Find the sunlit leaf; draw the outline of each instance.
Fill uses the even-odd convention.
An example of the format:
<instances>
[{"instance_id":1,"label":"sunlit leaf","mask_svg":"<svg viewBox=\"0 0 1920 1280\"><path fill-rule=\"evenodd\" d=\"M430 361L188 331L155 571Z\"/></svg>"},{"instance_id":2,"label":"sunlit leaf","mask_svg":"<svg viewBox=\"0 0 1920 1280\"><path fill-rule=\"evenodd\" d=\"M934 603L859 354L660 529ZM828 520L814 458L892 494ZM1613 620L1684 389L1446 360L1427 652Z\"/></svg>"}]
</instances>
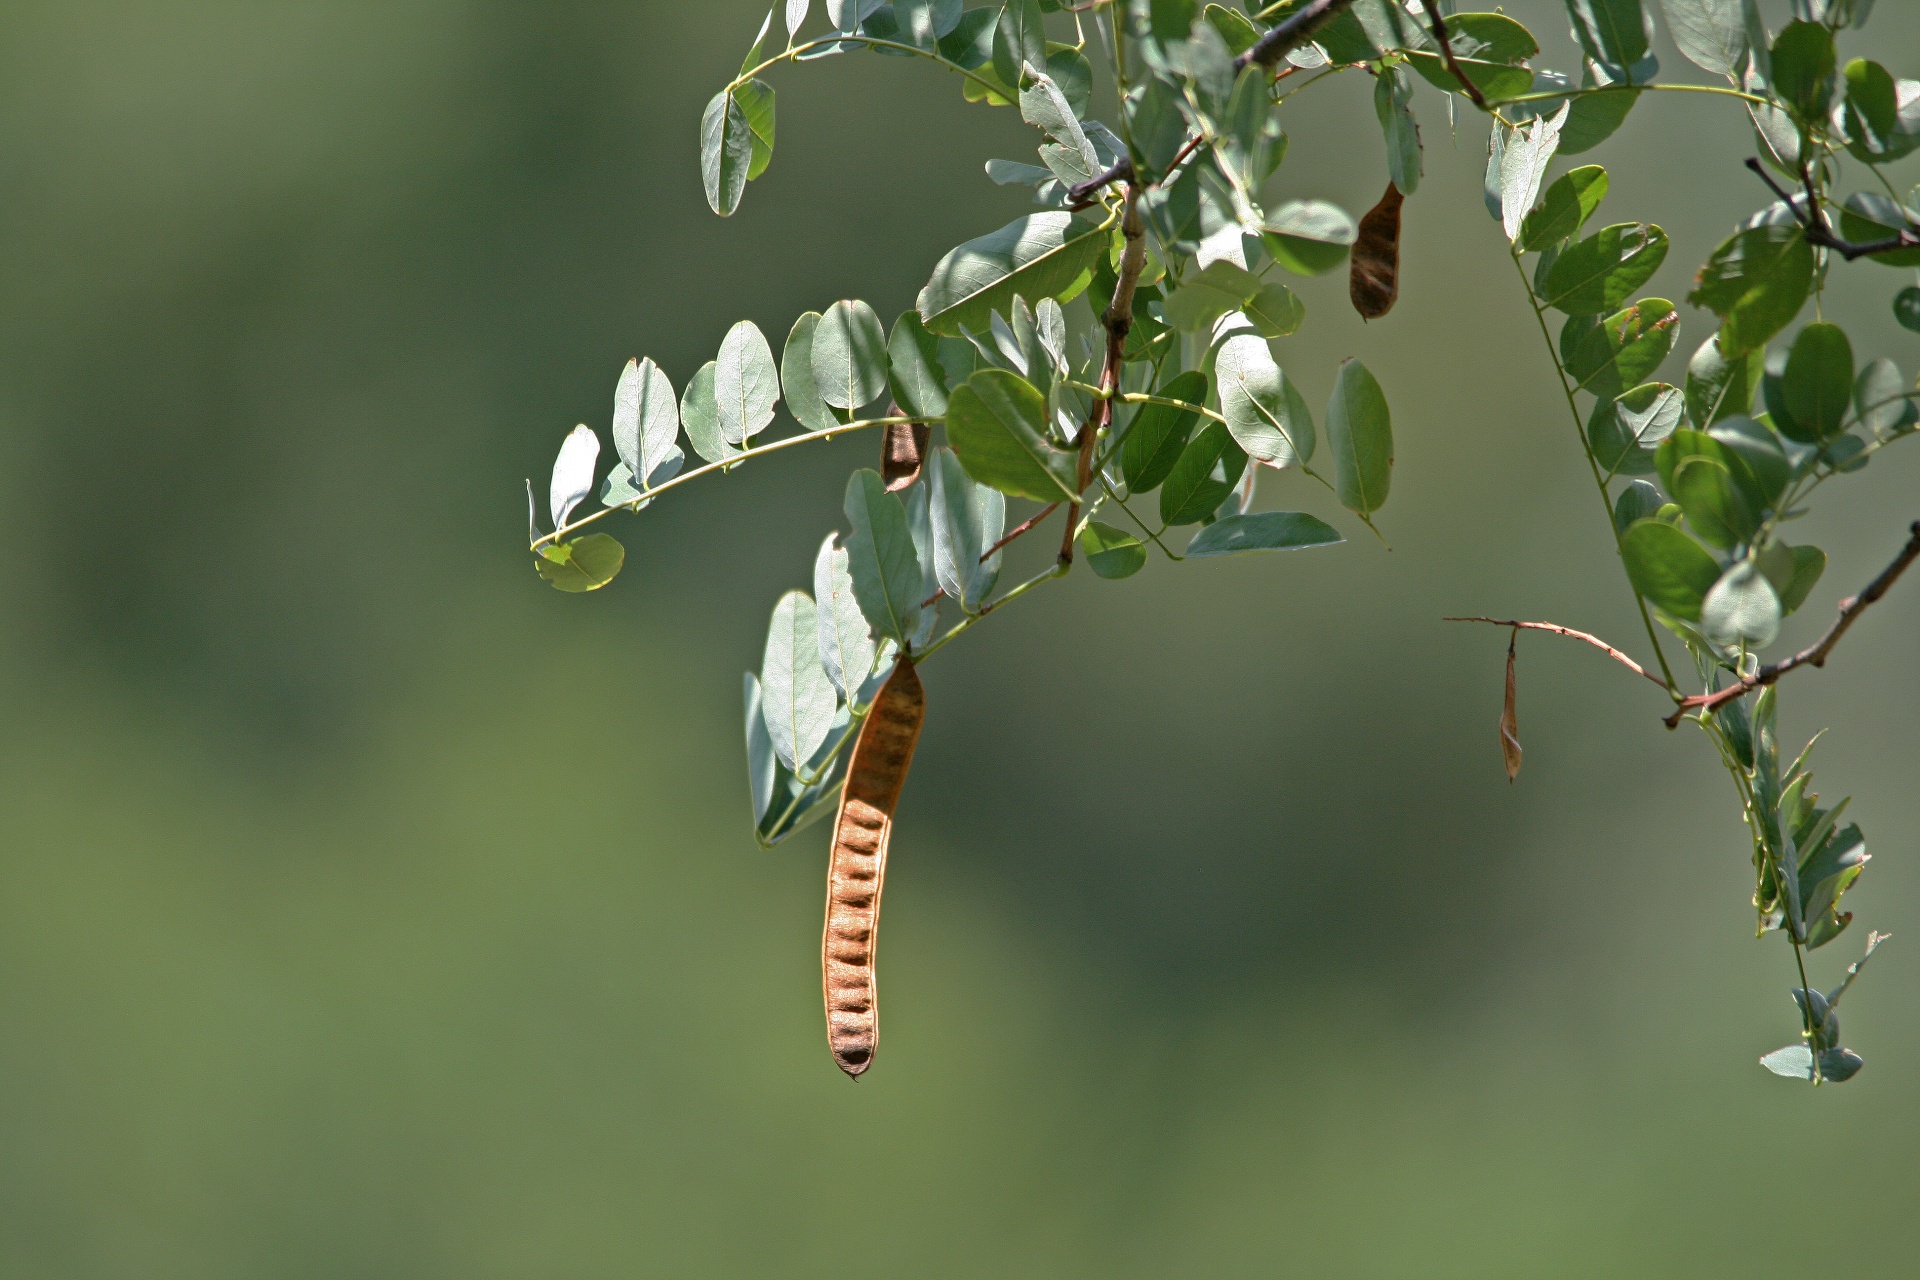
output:
<instances>
[{"instance_id":1,"label":"sunlit leaf","mask_svg":"<svg viewBox=\"0 0 1920 1280\"><path fill-rule=\"evenodd\" d=\"M837 534L829 534L823 541L816 558L813 577L816 606L816 625L821 665L832 686L849 702L854 701L875 666L876 648L871 629L855 595L848 551L837 545Z\"/></svg>"},{"instance_id":2,"label":"sunlit leaf","mask_svg":"<svg viewBox=\"0 0 1920 1280\"><path fill-rule=\"evenodd\" d=\"M1274 361L1265 339L1250 334L1229 338L1217 353L1215 369L1220 391L1221 413L1233 438L1253 459L1281 469L1300 465L1311 459L1316 441L1312 418L1303 397Z\"/></svg>"},{"instance_id":3,"label":"sunlit leaf","mask_svg":"<svg viewBox=\"0 0 1920 1280\"><path fill-rule=\"evenodd\" d=\"M553 467L550 486L549 512L555 530L564 526L572 510L592 492L594 473L600 447L597 435L585 425L575 427L564 440Z\"/></svg>"},{"instance_id":4,"label":"sunlit leaf","mask_svg":"<svg viewBox=\"0 0 1920 1280\"><path fill-rule=\"evenodd\" d=\"M889 366L886 334L877 315L867 303L856 300L842 300L827 309L812 335L811 360L816 390L826 404L844 410L859 410L886 392Z\"/></svg>"},{"instance_id":5,"label":"sunlit leaf","mask_svg":"<svg viewBox=\"0 0 1920 1280\"><path fill-rule=\"evenodd\" d=\"M845 542L856 601L875 632L905 647L920 623L922 571L917 559L905 508L899 497L886 491L882 478L873 470L859 469L849 478L844 508L853 529Z\"/></svg>"},{"instance_id":6,"label":"sunlit leaf","mask_svg":"<svg viewBox=\"0 0 1920 1280\"><path fill-rule=\"evenodd\" d=\"M820 313L810 311L801 315L794 324L782 353L780 368L782 395L789 411L800 425L810 431L828 430L839 422L819 393L814 377L812 356L813 342L821 317Z\"/></svg>"},{"instance_id":7,"label":"sunlit leaf","mask_svg":"<svg viewBox=\"0 0 1920 1280\"><path fill-rule=\"evenodd\" d=\"M542 578L560 590L571 593L593 591L607 584L618 574L624 562L624 547L611 535L595 533L567 542L546 545L540 549L536 567Z\"/></svg>"},{"instance_id":8,"label":"sunlit leaf","mask_svg":"<svg viewBox=\"0 0 1920 1280\"><path fill-rule=\"evenodd\" d=\"M1334 489L1343 506L1365 517L1380 508L1388 498L1393 458L1393 443L1390 411L1384 393L1370 372L1357 359L1349 358L1341 362L1326 414L1326 433L1335 464Z\"/></svg>"},{"instance_id":9,"label":"sunlit leaf","mask_svg":"<svg viewBox=\"0 0 1920 1280\"><path fill-rule=\"evenodd\" d=\"M715 365L714 394L722 436L728 444L739 447L771 423L780 392L778 374L769 344L757 326L748 320L734 324L723 339Z\"/></svg>"},{"instance_id":10,"label":"sunlit leaf","mask_svg":"<svg viewBox=\"0 0 1920 1280\"><path fill-rule=\"evenodd\" d=\"M963 327L977 333L986 332L993 311L1008 312L1016 295L1032 303L1047 297L1066 303L1083 289L1091 278L1093 264L1105 246L1105 233L1095 224L1060 211L1023 216L997 231L957 247L942 258L918 298L918 309L929 332L958 337Z\"/></svg>"},{"instance_id":11,"label":"sunlit leaf","mask_svg":"<svg viewBox=\"0 0 1920 1280\"><path fill-rule=\"evenodd\" d=\"M950 395L946 425L947 439L965 469L975 480L1010 495L1050 502L1075 498L1078 488L1078 461L1075 452L1058 447L1047 439L1047 402L1031 384L1004 369L985 369L977 372Z\"/></svg>"},{"instance_id":12,"label":"sunlit leaf","mask_svg":"<svg viewBox=\"0 0 1920 1280\"><path fill-rule=\"evenodd\" d=\"M1703 601L1720 576L1720 567L1712 555L1684 531L1659 519L1640 519L1628 527L1621 541L1621 555L1636 591L1650 603L1685 621L1699 621Z\"/></svg>"},{"instance_id":13,"label":"sunlit leaf","mask_svg":"<svg viewBox=\"0 0 1920 1280\"><path fill-rule=\"evenodd\" d=\"M1133 533L1098 521L1089 521L1078 537L1078 543L1090 567L1097 576L1107 579L1121 579L1132 575L1146 564L1148 550Z\"/></svg>"}]
</instances>

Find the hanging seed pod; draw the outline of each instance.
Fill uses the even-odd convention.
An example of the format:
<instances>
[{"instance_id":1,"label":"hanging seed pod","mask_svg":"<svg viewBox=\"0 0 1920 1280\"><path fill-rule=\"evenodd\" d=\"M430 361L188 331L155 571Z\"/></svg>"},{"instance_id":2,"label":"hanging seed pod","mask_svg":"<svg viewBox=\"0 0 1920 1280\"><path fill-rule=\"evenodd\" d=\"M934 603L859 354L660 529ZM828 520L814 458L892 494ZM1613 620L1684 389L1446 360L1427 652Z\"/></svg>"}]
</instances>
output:
<instances>
[{"instance_id":1,"label":"hanging seed pod","mask_svg":"<svg viewBox=\"0 0 1920 1280\"><path fill-rule=\"evenodd\" d=\"M830 1047L839 1068L855 1079L870 1066L877 1046L877 994L874 968L878 918L892 820L924 720L924 692L911 659L902 657L876 698L855 741L837 814L829 867L827 907L822 947L823 989Z\"/></svg>"},{"instance_id":2,"label":"hanging seed pod","mask_svg":"<svg viewBox=\"0 0 1920 1280\"><path fill-rule=\"evenodd\" d=\"M1350 298L1355 309L1363 319L1372 320L1386 315L1397 301L1402 192L1390 182L1380 202L1361 219L1350 259Z\"/></svg>"},{"instance_id":3,"label":"hanging seed pod","mask_svg":"<svg viewBox=\"0 0 1920 1280\"><path fill-rule=\"evenodd\" d=\"M920 475L930 438L930 425L921 422L887 425L884 430L880 471L888 492L896 492L910 487ZM899 416L901 411L897 403L889 403L887 416Z\"/></svg>"}]
</instances>

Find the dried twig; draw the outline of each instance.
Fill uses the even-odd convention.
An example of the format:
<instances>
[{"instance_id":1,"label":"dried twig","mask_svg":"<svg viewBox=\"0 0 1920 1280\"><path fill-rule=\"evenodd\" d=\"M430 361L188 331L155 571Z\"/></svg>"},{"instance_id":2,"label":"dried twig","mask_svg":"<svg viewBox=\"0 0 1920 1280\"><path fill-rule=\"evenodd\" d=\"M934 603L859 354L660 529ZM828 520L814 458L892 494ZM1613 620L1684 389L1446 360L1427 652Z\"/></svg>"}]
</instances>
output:
<instances>
[{"instance_id":1,"label":"dried twig","mask_svg":"<svg viewBox=\"0 0 1920 1280\"><path fill-rule=\"evenodd\" d=\"M1801 226L1807 243L1839 253L1846 261L1901 249L1920 247L1920 230L1910 226L1895 235L1868 242L1853 242L1836 235L1828 222L1812 180L1811 171L1803 165L1802 176L1806 191L1804 210L1796 203L1797 199L1772 179L1759 159L1750 156L1745 163L1786 205Z\"/></svg>"},{"instance_id":2,"label":"dried twig","mask_svg":"<svg viewBox=\"0 0 1920 1280\"><path fill-rule=\"evenodd\" d=\"M1437 0L1422 0L1429 19L1431 29L1439 48L1443 62L1462 87L1463 92L1481 110L1491 112L1492 108L1481 90L1465 73L1456 60L1442 14Z\"/></svg>"},{"instance_id":3,"label":"dried twig","mask_svg":"<svg viewBox=\"0 0 1920 1280\"><path fill-rule=\"evenodd\" d=\"M1823 667L1833 648L1864 610L1881 598L1901 575L1920 555L1920 520L1909 527L1910 538L1897 557L1858 595L1842 601L1836 621L1815 644L1779 662L1761 667L1755 674L1717 692L1687 697L1665 721L1669 728L1676 727L1683 716L1692 711L1709 712L1758 688L1773 684L1786 674L1802 666Z\"/></svg>"},{"instance_id":4,"label":"dried twig","mask_svg":"<svg viewBox=\"0 0 1920 1280\"><path fill-rule=\"evenodd\" d=\"M1309 4L1269 31L1235 60L1236 72L1255 62L1272 69L1291 51L1309 42L1318 29L1353 4L1355 0L1312 0Z\"/></svg>"},{"instance_id":5,"label":"dried twig","mask_svg":"<svg viewBox=\"0 0 1920 1280\"><path fill-rule=\"evenodd\" d=\"M1666 690L1668 686L1659 677L1652 674L1624 653L1591 634L1547 622L1505 620L1479 616L1443 618L1447 621L1476 622L1518 629L1537 630L1576 639L1598 648L1635 673Z\"/></svg>"}]
</instances>

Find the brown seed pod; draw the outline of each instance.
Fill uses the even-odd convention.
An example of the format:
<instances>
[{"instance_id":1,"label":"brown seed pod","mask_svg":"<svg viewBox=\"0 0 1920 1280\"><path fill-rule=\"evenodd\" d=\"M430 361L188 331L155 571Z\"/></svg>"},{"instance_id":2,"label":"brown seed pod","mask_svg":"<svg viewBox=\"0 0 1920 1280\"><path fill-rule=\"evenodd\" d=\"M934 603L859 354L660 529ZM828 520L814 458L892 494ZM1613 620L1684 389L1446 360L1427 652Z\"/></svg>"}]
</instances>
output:
<instances>
[{"instance_id":1,"label":"brown seed pod","mask_svg":"<svg viewBox=\"0 0 1920 1280\"><path fill-rule=\"evenodd\" d=\"M1361 219L1350 259L1350 298L1358 314L1368 320L1382 317L1390 311L1397 300L1402 193L1390 182L1380 202Z\"/></svg>"},{"instance_id":2,"label":"brown seed pod","mask_svg":"<svg viewBox=\"0 0 1920 1280\"><path fill-rule=\"evenodd\" d=\"M855 741L836 818L829 868L827 905L822 947L823 990L830 1048L840 1069L855 1079L870 1066L877 1046L877 996L874 964L879 911L892 820L924 720L924 691L911 659L902 657L876 698Z\"/></svg>"},{"instance_id":3,"label":"brown seed pod","mask_svg":"<svg viewBox=\"0 0 1920 1280\"><path fill-rule=\"evenodd\" d=\"M1511 632L1506 672L1505 696L1499 727L1503 760L1510 783L1515 780L1522 766L1523 750L1517 738L1517 718L1516 647L1518 627Z\"/></svg>"},{"instance_id":4,"label":"brown seed pod","mask_svg":"<svg viewBox=\"0 0 1920 1280\"><path fill-rule=\"evenodd\" d=\"M881 466L880 470L887 492L896 492L911 486L920 475L930 438L930 426L925 423L890 424L884 428ZM888 405L888 416L900 416L901 412L896 402Z\"/></svg>"}]
</instances>

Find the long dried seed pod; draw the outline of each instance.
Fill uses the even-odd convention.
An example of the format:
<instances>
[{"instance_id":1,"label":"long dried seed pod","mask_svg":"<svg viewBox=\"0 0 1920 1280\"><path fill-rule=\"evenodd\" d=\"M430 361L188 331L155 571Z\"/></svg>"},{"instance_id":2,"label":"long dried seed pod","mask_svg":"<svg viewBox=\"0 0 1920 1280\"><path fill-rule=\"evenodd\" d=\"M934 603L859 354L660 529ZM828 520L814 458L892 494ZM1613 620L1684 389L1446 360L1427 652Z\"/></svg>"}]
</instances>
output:
<instances>
[{"instance_id":1,"label":"long dried seed pod","mask_svg":"<svg viewBox=\"0 0 1920 1280\"><path fill-rule=\"evenodd\" d=\"M827 905L822 947L823 990L830 1048L840 1069L855 1079L870 1066L877 1046L877 996L874 964L878 919L892 820L924 720L924 690L911 660L902 656L876 698L855 741L837 814L829 867Z\"/></svg>"}]
</instances>

